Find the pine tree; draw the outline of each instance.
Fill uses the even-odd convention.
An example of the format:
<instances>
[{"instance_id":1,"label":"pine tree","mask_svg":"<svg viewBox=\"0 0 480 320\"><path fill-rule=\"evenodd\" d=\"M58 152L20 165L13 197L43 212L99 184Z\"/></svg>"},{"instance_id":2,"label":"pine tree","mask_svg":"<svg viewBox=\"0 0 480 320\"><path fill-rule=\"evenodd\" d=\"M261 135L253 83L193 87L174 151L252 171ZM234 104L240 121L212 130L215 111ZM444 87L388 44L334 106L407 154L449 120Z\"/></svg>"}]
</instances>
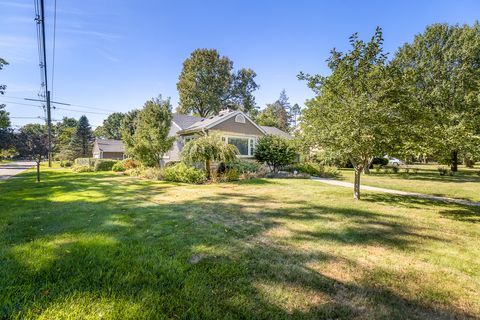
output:
<instances>
[{"instance_id":1,"label":"pine tree","mask_svg":"<svg viewBox=\"0 0 480 320\"><path fill-rule=\"evenodd\" d=\"M87 117L84 114L79 120L69 145L69 157L73 159L81 157L91 157L91 152L93 137L92 131Z\"/></svg>"}]
</instances>

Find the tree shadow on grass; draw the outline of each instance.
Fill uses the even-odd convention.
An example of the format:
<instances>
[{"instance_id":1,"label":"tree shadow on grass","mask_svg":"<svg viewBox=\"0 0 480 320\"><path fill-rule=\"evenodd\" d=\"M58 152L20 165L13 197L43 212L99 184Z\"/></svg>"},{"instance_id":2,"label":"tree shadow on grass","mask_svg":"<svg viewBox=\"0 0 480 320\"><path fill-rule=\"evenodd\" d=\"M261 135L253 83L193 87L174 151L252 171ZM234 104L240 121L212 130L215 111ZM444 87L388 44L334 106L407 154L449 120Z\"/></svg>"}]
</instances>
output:
<instances>
[{"instance_id":1,"label":"tree shadow on grass","mask_svg":"<svg viewBox=\"0 0 480 320\"><path fill-rule=\"evenodd\" d=\"M0 302L0 317L34 318L40 316L55 318L63 311L70 317L98 317L101 310L107 318L191 318L214 319L222 318L297 319L405 318L466 318L475 316L452 308L441 307L421 298L407 298L370 278L371 270L334 253L321 250L308 251L270 237L267 233L278 228L289 228L293 222L340 222L346 219L353 228L341 228L336 231L305 231L291 236L292 241L307 241L313 244L328 241L351 245L374 244L386 247L403 248L438 239L426 239L412 227L389 215L362 210L313 205L308 202L292 201L282 206L267 206L278 201L268 195L223 192L163 203L156 201L155 196L168 190L172 186L142 181L117 182L98 187L109 175L93 181L76 175L68 184L58 185L63 192L74 191L79 186L85 191L95 191L99 199L53 201L49 198L59 190L27 196L20 200L33 204L36 209L22 211L6 199L10 211L0 222L7 222L0 236ZM356 270L357 281L340 280L311 267L311 263L323 265L330 262L342 262ZM192 256L198 257L193 263Z\"/></svg>"}]
</instances>

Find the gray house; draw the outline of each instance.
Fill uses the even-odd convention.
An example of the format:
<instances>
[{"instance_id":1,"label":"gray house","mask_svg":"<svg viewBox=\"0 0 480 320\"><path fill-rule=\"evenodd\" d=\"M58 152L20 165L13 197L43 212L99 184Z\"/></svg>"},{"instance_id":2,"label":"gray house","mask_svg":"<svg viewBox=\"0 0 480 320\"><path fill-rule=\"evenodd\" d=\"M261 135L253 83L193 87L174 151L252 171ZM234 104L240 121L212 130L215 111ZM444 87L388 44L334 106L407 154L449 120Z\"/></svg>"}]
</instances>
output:
<instances>
[{"instance_id":1,"label":"gray house","mask_svg":"<svg viewBox=\"0 0 480 320\"><path fill-rule=\"evenodd\" d=\"M125 151L124 145L121 140L101 139L96 139L93 146L92 152L93 158L104 159L110 159L119 160L124 159Z\"/></svg>"},{"instance_id":2,"label":"gray house","mask_svg":"<svg viewBox=\"0 0 480 320\"><path fill-rule=\"evenodd\" d=\"M243 112L226 109L220 112L218 115L204 118L181 114L177 113L173 114L172 124L170 129L169 136L176 137L171 150L164 155L163 160L163 164L173 161L179 161L181 151L185 143L200 136L213 132L219 134L225 142L236 146L240 152L239 157L244 158L252 158L256 144L259 138L268 134L277 135L291 140L291 136L287 133L274 127L264 126L260 126L255 123ZM96 143L100 148L118 151L122 145L122 158L123 156L123 142L116 140L97 140ZM101 159L110 154L105 152L101 153L97 153ZM109 147L106 147L104 141L108 141ZM94 158L96 149L94 145ZM115 143L110 142L115 141Z\"/></svg>"}]
</instances>

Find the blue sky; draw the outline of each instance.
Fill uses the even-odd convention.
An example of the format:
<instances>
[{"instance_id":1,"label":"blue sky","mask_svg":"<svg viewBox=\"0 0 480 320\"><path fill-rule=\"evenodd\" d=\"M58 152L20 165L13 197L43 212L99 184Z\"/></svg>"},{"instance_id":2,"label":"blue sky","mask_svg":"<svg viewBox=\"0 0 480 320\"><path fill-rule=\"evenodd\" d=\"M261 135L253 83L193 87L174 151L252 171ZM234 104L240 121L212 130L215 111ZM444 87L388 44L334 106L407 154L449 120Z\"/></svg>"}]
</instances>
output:
<instances>
[{"instance_id":1,"label":"blue sky","mask_svg":"<svg viewBox=\"0 0 480 320\"><path fill-rule=\"evenodd\" d=\"M77 107L63 107L87 112L126 111L143 106L144 101L159 94L171 98L174 108L178 102L176 85L183 62L195 48L214 48L234 61L234 69L248 67L255 70L260 88L255 94L258 105L262 108L267 103L275 101L282 89L286 90L291 102L302 104L313 95L305 84L295 78L299 71L324 74L329 73L325 62L331 48L346 49L348 36L357 31L364 40L372 35L377 25L384 29L385 50L393 54L398 47L423 31L427 25L437 22L473 24L479 17L480 1L301 1L260 1L189 1L185 0L175 1L87 0L77 1L57 0L57 25L55 71L53 99L77 105L94 107L105 110L96 110ZM40 85L33 2L28 0L1 0L0 5L0 56L11 64L0 71L0 83L8 85L5 97L0 97L0 101L28 103L15 98L36 98ZM52 68L53 0L45 0L47 9L47 44L50 73ZM42 116L44 112L39 108L7 103L7 109L13 117ZM60 119L64 116L78 117L83 113L57 109L53 113L53 119ZM93 127L99 125L107 115L86 113ZM37 120L11 119L14 124L19 125Z\"/></svg>"}]
</instances>

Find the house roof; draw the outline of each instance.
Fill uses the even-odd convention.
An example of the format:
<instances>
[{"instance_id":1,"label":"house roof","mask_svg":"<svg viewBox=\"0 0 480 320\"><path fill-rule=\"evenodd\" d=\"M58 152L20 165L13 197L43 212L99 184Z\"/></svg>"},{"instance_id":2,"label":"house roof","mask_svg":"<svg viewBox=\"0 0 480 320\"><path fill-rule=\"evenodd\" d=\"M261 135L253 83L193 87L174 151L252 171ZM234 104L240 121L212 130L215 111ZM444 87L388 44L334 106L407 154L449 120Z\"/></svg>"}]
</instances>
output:
<instances>
[{"instance_id":1,"label":"house roof","mask_svg":"<svg viewBox=\"0 0 480 320\"><path fill-rule=\"evenodd\" d=\"M237 111L227 109L222 111L217 115L208 117L209 118L202 118L198 117L196 122L189 126L189 127L185 128L186 131L195 131L210 127L212 125L216 123L221 121L221 120L229 118L232 114L236 112Z\"/></svg>"},{"instance_id":2,"label":"house roof","mask_svg":"<svg viewBox=\"0 0 480 320\"><path fill-rule=\"evenodd\" d=\"M187 115L183 114L175 113L173 115L173 122L182 130L189 128L191 126L197 122L204 119L204 118Z\"/></svg>"},{"instance_id":3,"label":"house roof","mask_svg":"<svg viewBox=\"0 0 480 320\"><path fill-rule=\"evenodd\" d=\"M124 144L121 140L105 139L96 139L96 142L100 151L105 152L124 152L125 150Z\"/></svg>"},{"instance_id":4,"label":"house roof","mask_svg":"<svg viewBox=\"0 0 480 320\"><path fill-rule=\"evenodd\" d=\"M292 136L288 133L281 130L275 127L271 126L261 126L262 129L268 134L279 136L283 138L290 139L292 139Z\"/></svg>"}]
</instances>

